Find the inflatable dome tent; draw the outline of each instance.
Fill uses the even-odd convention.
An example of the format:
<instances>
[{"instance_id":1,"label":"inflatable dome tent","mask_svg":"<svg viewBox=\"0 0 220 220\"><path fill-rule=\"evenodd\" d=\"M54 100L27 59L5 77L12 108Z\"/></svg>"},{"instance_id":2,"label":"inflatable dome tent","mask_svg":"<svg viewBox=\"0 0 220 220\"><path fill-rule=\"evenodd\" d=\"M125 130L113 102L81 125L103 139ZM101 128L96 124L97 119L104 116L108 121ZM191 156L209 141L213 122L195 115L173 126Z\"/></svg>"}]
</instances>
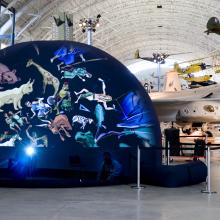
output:
<instances>
[{"instance_id":1,"label":"inflatable dome tent","mask_svg":"<svg viewBox=\"0 0 220 220\"><path fill-rule=\"evenodd\" d=\"M39 42L29 42L18 44L0 51L0 117L1 121L0 134L0 185L45 186L65 186L96 185L100 184L99 177L103 163L103 152L108 153L121 167L119 183L135 181L136 175L136 147L140 145L142 154L142 181L164 186L163 181L154 176L161 172L166 173L169 168L161 167L161 151L155 149L161 146L161 135L158 121L150 99L136 78L119 62L108 54L94 47L79 43L64 41L41 41ZM167 186L176 186L199 182L205 178L202 174L194 181L181 181L176 184L176 179L172 185L169 180Z\"/></svg>"}]
</instances>

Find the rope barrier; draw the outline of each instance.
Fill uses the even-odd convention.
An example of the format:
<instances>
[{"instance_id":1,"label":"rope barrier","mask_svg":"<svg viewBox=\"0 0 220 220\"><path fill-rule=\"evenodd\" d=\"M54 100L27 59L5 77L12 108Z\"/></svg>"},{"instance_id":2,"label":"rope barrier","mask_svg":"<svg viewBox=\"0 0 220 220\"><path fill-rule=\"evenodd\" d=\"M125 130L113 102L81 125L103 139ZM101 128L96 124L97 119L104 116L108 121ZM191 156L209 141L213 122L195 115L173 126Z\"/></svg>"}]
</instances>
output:
<instances>
[{"instance_id":1,"label":"rope barrier","mask_svg":"<svg viewBox=\"0 0 220 220\"><path fill-rule=\"evenodd\" d=\"M220 148L220 147L212 147L211 150L219 150Z\"/></svg>"},{"instance_id":2,"label":"rope barrier","mask_svg":"<svg viewBox=\"0 0 220 220\"><path fill-rule=\"evenodd\" d=\"M210 195L214 193L216 193L211 190L211 151L218 150L220 149L220 144L214 144L208 143L208 141L207 136L189 136L188 137L205 137L205 147L201 149L204 150L205 154L206 163L207 169L206 189L205 190L201 190L202 193L206 193ZM168 140L168 145L165 147L159 147L161 148L156 147L155 150L157 150L159 149L163 151L164 150L168 151L167 152L167 165L169 165L170 159L169 150L171 149L169 141ZM189 147L191 148L182 147L182 145L193 145L195 146L195 143L183 143L179 142L179 149L182 150L195 150L195 147L193 148ZM187 137L187 136L182 136L185 137ZM212 147L215 146L217 147ZM173 147L172 149L174 149Z\"/></svg>"},{"instance_id":3,"label":"rope barrier","mask_svg":"<svg viewBox=\"0 0 220 220\"><path fill-rule=\"evenodd\" d=\"M190 135L186 136L178 136L181 137L208 137L204 135L200 136L202 135L199 136L195 135L196 136L192 135L193 136Z\"/></svg>"},{"instance_id":4,"label":"rope barrier","mask_svg":"<svg viewBox=\"0 0 220 220\"><path fill-rule=\"evenodd\" d=\"M211 147L214 146L220 146L220 144L215 144L207 143L207 136L202 136L203 137L205 137L205 148L203 148L204 152L206 152L205 157L206 158L207 172L206 188L205 190L201 190L202 193L206 193L210 195L210 194L217 193L212 191L211 190L211 151L218 150L220 149L220 147ZM142 189L143 188L140 184L140 167L141 149L144 148L145 150L147 149L144 147L137 146L137 185L132 188L138 189ZM170 146L169 140L167 143L168 145L165 147L155 147L147 148L149 150L159 150L163 151L165 150L167 154L167 158L166 163L168 166L170 162L170 150L175 148L171 147ZM188 148L180 147L180 150L195 150L195 148L190 147ZM179 142L180 146L185 145L195 145L195 143L180 143ZM195 137L201 137L201 136L192 136ZM183 136L186 137L188 136Z\"/></svg>"},{"instance_id":5,"label":"rope barrier","mask_svg":"<svg viewBox=\"0 0 220 220\"><path fill-rule=\"evenodd\" d=\"M152 150L167 150L168 149L169 150L174 148L171 147L151 147L147 149ZM187 146L187 148L182 147L179 149L184 150L194 150L195 148L190 147L188 148ZM210 150L219 150L220 148L220 147L211 147ZM214 146L216 145L211 145L207 144L207 146ZM204 149L204 150L208 150L208 147L207 147L205 148ZM146 149L145 147L140 147L141 150L143 148ZM184 143L184 145L188 145L188 143ZM194 144L189 144L192 145L196 145Z\"/></svg>"},{"instance_id":6,"label":"rope barrier","mask_svg":"<svg viewBox=\"0 0 220 220\"><path fill-rule=\"evenodd\" d=\"M210 194L217 193L213 191L211 191L211 162L210 151L210 147L208 147L208 150L206 151L207 165L206 163L207 167L207 175L206 188L205 190L201 190L202 193L206 193L210 195Z\"/></svg>"}]
</instances>

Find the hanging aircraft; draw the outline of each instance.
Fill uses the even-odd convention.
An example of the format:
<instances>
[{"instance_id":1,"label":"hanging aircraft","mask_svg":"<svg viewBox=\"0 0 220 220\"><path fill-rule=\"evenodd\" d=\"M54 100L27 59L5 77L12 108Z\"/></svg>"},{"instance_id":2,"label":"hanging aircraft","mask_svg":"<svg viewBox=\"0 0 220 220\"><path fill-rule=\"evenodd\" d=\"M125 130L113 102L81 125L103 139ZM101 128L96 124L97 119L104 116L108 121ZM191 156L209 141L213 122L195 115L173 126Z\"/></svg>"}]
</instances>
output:
<instances>
[{"instance_id":1,"label":"hanging aircraft","mask_svg":"<svg viewBox=\"0 0 220 220\"><path fill-rule=\"evenodd\" d=\"M205 86L217 83L212 79L216 78L216 74L220 73L220 65L214 65L206 64L205 62L201 62L204 60L207 59L212 58L212 63L214 63L214 59L216 59L219 55L218 53L217 55L205 57L197 59L186 61L179 63L174 63L174 70L179 73L180 77L189 82L191 87L200 86ZM185 63L191 63L191 64L184 68L181 68L180 65ZM200 61L200 62L196 62L196 61ZM197 63L192 63L195 62Z\"/></svg>"},{"instance_id":2,"label":"hanging aircraft","mask_svg":"<svg viewBox=\"0 0 220 220\"><path fill-rule=\"evenodd\" d=\"M220 55L218 54L210 56L209 56L196 59L192 60L190 60L178 63L174 63L174 70L181 74L189 74L205 70L212 68L213 69L219 69L220 67L220 65L213 65L207 64L204 62L202 61L209 59L209 60L212 59L212 63L214 63L214 60ZM185 64L187 63L191 63L190 65L184 68L181 68L180 66L181 64ZM196 62L197 61L199 62Z\"/></svg>"},{"instance_id":3,"label":"hanging aircraft","mask_svg":"<svg viewBox=\"0 0 220 220\"><path fill-rule=\"evenodd\" d=\"M149 93L157 113L158 117L161 122L171 122L169 121L178 122L190 123L197 122L203 122L201 123L209 122L213 122L220 123L220 84L216 84L205 87L202 87L190 89L184 89L183 91L179 78L178 73L174 71L171 71L166 74L164 85L164 92L159 92Z\"/></svg>"},{"instance_id":4,"label":"hanging aircraft","mask_svg":"<svg viewBox=\"0 0 220 220\"><path fill-rule=\"evenodd\" d=\"M182 84L180 81L178 73L174 71L170 71L166 74L164 82L164 87L162 92L154 92L149 94L152 100L159 101L159 102L176 101L183 101L200 100L200 99L209 97L214 94L212 93L216 93L220 94L220 84L217 84L211 85L207 87L202 87L191 89L190 88L185 86L184 90Z\"/></svg>"},{"instance_id":5,"label":"hanging aircraft","mask_svg":"<svg viewBox=\"0 0 220 220\"><path fill-rule=\"evenodd\" d=\"M178 63L175 63L174 66L175 71L179 72L178 73L183 75L184 74L189 74L199 72L205 70L203 71L210 69L216 70L215 71L215 73L219 73L220 71L220 65L208 65L204 63L200 63L192 64L188 66L185 68L181 68Z\"/></svg>"},{"instance_id":6,"label":"hanging aircraft","mask_svg":"<svg viewBox=\"0 0 220 220\"><path fill-rule=\"evenodd\" d=\"M206 26L207 28L208 29L204 32L207 33L208 36L210 33L214 33L220 35L220 23L218 18L216 17L211 17L208 21Z\"/></svg>"},{"instance_id":7,"label":"hanging aircraft","mask_svg":"<svg viewBox=\"0 0 220 220\"><path fill-rule=\"evenodd\" d=\"M165 73L169 71L175 62L175 60L168 58L165 64L162 64L161 66L159 77L157 72L157 64L153 62L142 60L138 61L134 59L132 60L127 60L127 66L130 70L139 80L144 86L148 92L154 92L158 91L158 76L160 79L160 91L163 91L163 86ZM203 70L201 70L202 65L197 68L197 72L193 71L183 72L183 67L182 69L175 63L174 68L179 74L179 79L181 82L182 88L195 88L201 86L208 86L216 83L220 83L220 76L215 69L219 69L220 65L211 66ZM192 60L193 62L203 59L204 58L198 59ZM209 56L207 58L214 58L217 56ZM198 64L194 64L195 67ZM191 72L195 73L197 74L192 74ZM186 63L183 62L179 64ZM179 71L178 68L176 68L179 67Z\"/></svg>"},{"instance_id":8,"label":"hanging aircraft","mask_svg":"<svg viewBox=\"0 0 220 220\"><path fill-rule=\"evenodd\" d=\"M211 122L220 123L220 84L216 84L210 85L209 82L211 81L200 82L200 87L192 87L188 81L180 77L179 73L175 71L170 71L170 67L174 62L174 60L171 61L168 57L166 64L161 65L161 78L163 87L161 87L162 92L157 92L157 85L155 81L157 76L151 72L155 72L156 64L151 62L147 62L134 60L131 63L131 59L127 64L129 69L133 72L143 85L147 84L145 88L151 98L158 116L161 125L165 123L166 124L172 122L172 121L178 123L180 127L187 125L192 126L192 122L198 122L203 124ZM206 69L207 74L212 75L212 80L217 81L214 83L220 83L220 77L214 72L213 68L208 68L210 69ZM184 115L184 109L188 109L189 113ZM212 111L210 106L213 106L214 110L214 114ZM209 86L204 87L204 83L205 83ZM137 62L132 66L130 65L135 62ZM213 77L217 77L214 80ZM137 65L140 63L142 65Z\"/></svg>"},{"instance_id":9,"label":"hanging aircraft","mask_svg":"<svg viewBox=\"0 0 220 220\"><path fill-rule=\"evenodd\" d=\"M210 65L206 65L205 63L198 63L192 64L188 66L185 68L181 68L179 64L180 64L187 63L191 61L185 61L187 62L183 62L178 64L179 63L175 63L174 66L175 71L176 71L181 74L188 74L201 71L207 69L207 67L211 66Z\"/></svg>"},{"instance_id":10,"label":"hanging aircraft","mask_svg":"<svg viewBox=\"0 0 220 220\"><path fill-rule=\"evenodd\" d=\"M183 76L179 76L181 77L185 80L190 82L193 83L191 82L201 83L205 82L210 81L210 80L212 77L212 75L207 75L195 77L193 76L188 75L190 76L185 77Z\"/></svg>"},{"instance_id":11,"label":"hanging aircraft","mask_svg":"<svg viewBox=\"0 0 220 220\"><path fill-rule=\"evenodd\" d=\"M207 100L209 101L198 101L189 103L185 103L185 105L177 111L176 120L178 122L186 122L205 123L209 122L210 123L220 123L220 103L215 101L211 101Z\"/></svg>"},{"instance_id":12,"label":"hanging aircraft","mask_svg":"<svg viewBox=\"0 0 220 220\"><path fill-rule=\"evenodd\" d=\"M156 63L165 64L166 60L165 62L165 59L171 56L184 54L193 53L191 52L187 52L175 53L171 54L163 53L154 53L153 52L152 57L141 57L140 54L139 49L137 49L134 55L135 60L136 59L140 59Z\"/></svg>"}]
</instances>

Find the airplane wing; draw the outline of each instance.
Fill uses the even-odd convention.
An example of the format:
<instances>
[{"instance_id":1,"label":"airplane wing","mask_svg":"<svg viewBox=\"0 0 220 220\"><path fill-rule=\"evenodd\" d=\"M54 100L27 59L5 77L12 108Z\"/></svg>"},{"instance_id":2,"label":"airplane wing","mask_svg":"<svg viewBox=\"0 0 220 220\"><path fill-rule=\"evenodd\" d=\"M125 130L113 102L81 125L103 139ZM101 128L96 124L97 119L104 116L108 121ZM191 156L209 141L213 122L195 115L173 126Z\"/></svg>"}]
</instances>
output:
<instances>
[{"instance_id":1,"label":"airplane wing","mask_svg":"<svg viewBox=\"0 0 220 220\"><path fill-rule=\"evenodd\" d=\"M185 105L190 103L191 102L183 101L185 102L181 101L175 100L177 101L163 102L153 101L153 105L156 111L159 121L167 122L172 121L176 121L176 117L179 110L183 108Z\"/></svg>"},{"instance_id":2,"label":"airplane wing","mask_svg":"<svg viewBox=\"0 0 220 220\"><path fill-rule=\"evenodd\" d=\"M220 96L218 97L214 96L216 97L209 97L199 98L191 99L193 98L189 99L190 98L186 99L177 99L161 100L152 100L153 103L162 103L160 104L168 103L166 104L172 103L170 104L176 103L174 104L183 103L195 102L200 101L220 101ZM211 93L210 95L212 95Z\"/></svg>"},{"instance_id":3,"label":"airplane wing","mask_svg":"<svg viewBox=\"0 0 220 220\"><path fill-rule=\"evenodd\" d=\"M149 93L149 95L152 101L154 102L171 103L175 102L175 103L179 101L184 102L196 101L207 100L220 100L220 84L215 84L213 85L205 86L193 89L189 89L185 90L170 92L161 92Z\"/></svg>"},{"instance_id":4,"label":"airplane wing","mask_svg":"<svg viewBox=\"0 0 220 220\"><path fill-rule=\"evenodd\" d=\"M153 99L151 95L150 95L152 102L157 103L178 103L198 101L205 100L220 100L220 98L210 97L214 94L212 92L208 92L208 93L191 96L187 96L181 95L183 96L178 96L178 95L170 97L166 96L162 97L153 97Z\"/></svg>"},{"instance_id":5,"label":"airplane wing","mask_svg":"<svg viewBox=\"0 0 220 220\"><path fill-rule=\"evenodd\" d=\"M219 101L219 97L217 101L215 101L211 99L204 99L189 101L185 101L165 102L167 103L161 102L153 102L154 107L158 116L159 120L165 122L173 121L186 122L219 122L219 113L218 109ZM215 107L215 113L206 111L204 106L213 106L214 109ZM187 111L188 109L188 112L184 112Z\"/></svg>"}]
</instances>

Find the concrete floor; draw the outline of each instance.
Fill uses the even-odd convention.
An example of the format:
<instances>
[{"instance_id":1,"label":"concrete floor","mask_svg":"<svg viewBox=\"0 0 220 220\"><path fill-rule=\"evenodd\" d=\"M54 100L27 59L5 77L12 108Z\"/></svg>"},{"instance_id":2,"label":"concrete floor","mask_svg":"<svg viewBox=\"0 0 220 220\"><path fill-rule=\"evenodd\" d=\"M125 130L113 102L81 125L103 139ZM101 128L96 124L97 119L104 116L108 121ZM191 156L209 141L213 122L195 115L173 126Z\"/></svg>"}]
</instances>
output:
<instances>
[{"instance_id":1,"label":"concrete floor","mask_svg":"<svg viewBox=\"0 0 220 220\"><path fill-rule=\"evenodd\" d=\"M174 188L174 189L149 186L140 191L131 188L127 185L106 187L76 188L52 189L27 189L5 188L0 188L0 220L88 220L164 220L197 220L195 219L206 220L219 219L220 213L220 159L215 159L212 164L212 188L219 192L210 196L199 192L204 188L204 184L195 185L190 187Z\"/></svg>"}]
</instances>

